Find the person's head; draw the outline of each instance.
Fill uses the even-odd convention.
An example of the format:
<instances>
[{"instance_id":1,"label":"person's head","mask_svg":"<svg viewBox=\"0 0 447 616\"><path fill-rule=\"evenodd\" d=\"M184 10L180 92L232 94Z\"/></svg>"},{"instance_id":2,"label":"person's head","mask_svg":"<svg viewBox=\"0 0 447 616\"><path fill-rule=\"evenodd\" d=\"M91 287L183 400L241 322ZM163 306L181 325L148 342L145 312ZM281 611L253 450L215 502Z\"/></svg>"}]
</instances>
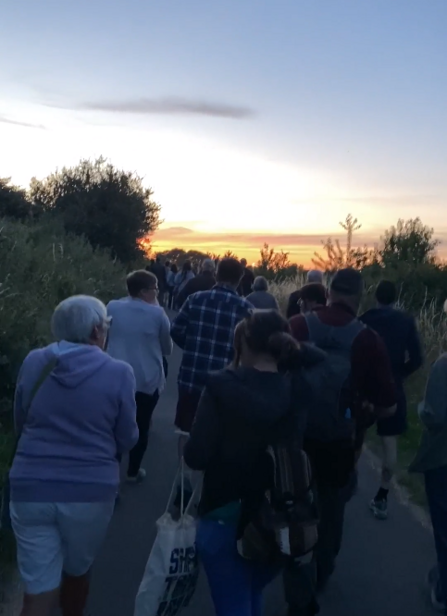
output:
<instances>
[{"instance_id":1,"label":"person's head","mask_svg":"<svg viewBox=\"0 0 447 616\"><path fill-rule=\"evenodd\" d=\"M151 272L143 270L138 270L129 274L126 280L128 293L131 298L143 300L147 303L156 303L158 292L158 281L156 276Z\"/></svg>"},{"instance_id":2,"label":"person's head","mask_svg":"<svg viewBox=\"0 0 447 616\"><path fill-rule=\"evenodd\" d=\"M243 267L241 262L234 258L225 258L220 261L217 272L217 281L221 284L227 285L236 289L241 281L243 274Z\"/></svg>"},{"instance_id":3,"label":"person's head","mask_svg":"<svg viewBox=\"0 0 447 616\"><path fill-rule=\"evenodd\" d=\"M201 270L203 273L207 273L214 274L215 270L215 264L213 260L207 258L202 261L201 266Z\"/></svg>"},{"instance_id":4,"label":"person's head","mask_svg":"<svg viewBox=\"0 0 447 616\"><path fill-rule=\"evenodd\" d=\"M327 294L326 289L323 284L317 283L311 283L303 286L300 291L300 305L303 313L308 313L320 306L326 306Z\"/></svg>"},{"instance_id":5,"label":"person's head","mask_svg":"<svg viewBox=\"0 0 447 616\"><path fill-rule=\"evenodd\" d=\"M299 352L299 345L291 335L290 327L286 319L276 310L254 310L236 327L234 340L235 352L235 364L248 367L255 365L262 361L275 364L287 364L293 361Z\"/></svg>"},{"instance_id":6,"label":"person's head","mask_svg":"<svg viewBox=\"0 0 447 616\"><path fill-rule=\"evenodd\" d=\"M257 276L254 281L253 286L253 291L268 291L268 283L265 277L263 276Z\"/></svg>"},{"instance_id":7,"label":"person's head","mask_svg":"<svg viewBox=\"0 0 447 616\"><path fill-rule=\"evenodd\" d=\"M185 273L192 271L192 266L190 261L188 260L186 260L183 264L182 268L182 272Z\"/></svg>"},{"instance_id":8,"label":"person's head","mask_svg":"<svg viewBox=\"0 0 447 616\"><path fill-rule=\"evenodd\" d=\"M363 278L360 272L351 268L347 268L338 271L332 280L329 293L329 302L332 304L336 303L343 304L347 306L356 313L358 312L364 288Z\"/></svg>"},{"instance_id":9,"label":"person's head","mask_svg":"<svg viewBox=\"0 0 447 616\"><path fill-rule=\"evenodd\" d=\"M55 340L59 342L63 340L68 342L94 345L104 349L106 342L110 322L105 305L98 299L92 296L78 295L67 298L62 301L56 308L52 316L51 323L51 329Z\"/></svg>"},{"instance_id":10,"label":"person's head","mask_svg":"<svg viewBox=\"0 0 447 616\"><path fill-rule=\"evenodd\" d=\"M171 272L175 274L178 273L178 268L176 264L174 262L171 266Z\"/></svg>"},{"instance_id":11,"label":"person's head","mask_svg":"<svg viewBox=\"0 0 447 616\"><path fill-rule=\"evenodd\" d=\"M323 273L319 270L310 270L307 274L307 283L317 283L322 284L323 282Z\"/></svg>"},{"instance_id":12,"label":"person's head","mask_svg":"<svg viewBox=\"0 0 447 616\"><path fill-rule=\"evenodd\" d=\"M392 281L382 280L377 286L375 294L376 300L379 306L390 306L394 305L397 299L397 290L396 286Z\"/></svg>"},{"instance_id":13,"label":"person's head","mask_svg":"<svg viewBox=\"0 0 447 616\"><path fill-rule=\"evenodd\" d=\"M247 260L244 258L242 258L240 262L240 263L244 269L247 267Z\"/></svg>"},{"instance_id":14,"label":"person's head","mask_svg":"<svg viewBox=\"0 0 447 616\"><path fill-rule=\"evenodd\" d=\"M156 263L159 264L161 263L161 258L162 257L158 256L156 258Z\"/></svg>"},{"instance_id":15,"label":"person's head","mask_svg":"<svg viewBox=\"0 0 447 616\"><path fill-rule=\"evenodd\" d=\"M171 265L169 260L168 260L166 261L165 262L165 268L168 268L166 269L170 268L170 264Z\"/></svg>"}]
</instances>

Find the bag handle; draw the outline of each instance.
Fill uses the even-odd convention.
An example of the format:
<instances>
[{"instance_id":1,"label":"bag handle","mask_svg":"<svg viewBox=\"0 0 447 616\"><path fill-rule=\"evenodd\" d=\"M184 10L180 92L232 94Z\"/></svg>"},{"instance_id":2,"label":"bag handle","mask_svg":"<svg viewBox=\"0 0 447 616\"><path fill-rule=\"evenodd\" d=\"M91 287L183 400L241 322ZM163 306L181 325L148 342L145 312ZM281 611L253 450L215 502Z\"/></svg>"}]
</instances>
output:
<instances>
[{"instance_id":1,"label":"bag handle","mask_svg":"<svg viewBox=\"0 0 447 616\"><path fill-rule=\"evenodd\" d=\"M188 505L184 508L184 490L185 468L185 464L183 456L182 456L177 470L174 478L173 483L166 507L165 514L169 513L169 510L172 505L174 498L175 491L178 485L178 479L180 478L181 495L180 512L180 519L182 519L188 515L193 502L198 494L199 486L199 481L193 489Z\"/></svg>"}]
</instances>

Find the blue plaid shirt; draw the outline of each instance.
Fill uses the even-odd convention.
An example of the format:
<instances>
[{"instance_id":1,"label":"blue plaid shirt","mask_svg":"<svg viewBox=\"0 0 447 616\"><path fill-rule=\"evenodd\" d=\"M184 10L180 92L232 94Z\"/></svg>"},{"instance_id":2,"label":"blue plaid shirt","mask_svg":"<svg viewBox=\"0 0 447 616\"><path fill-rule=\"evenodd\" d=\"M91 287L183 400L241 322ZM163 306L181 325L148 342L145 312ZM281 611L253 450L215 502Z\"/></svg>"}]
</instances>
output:
<instances>
[{"instance_id":1,"label":"blue plaid shirt","mask_svg":"<svg viewBox=\"0 0 447 616\"><path fill-rule=\"evenodd\" d=\"M180 312L174 320L171 327L171 336L175 343L184 351L178 379L179 388L189 392L202 390L206 382L207 373L225 368L232 360L234 355L233 344L234 331L236 326L248 313L253 307L248 301L238 295L236 291L229 287L217 284L212 290L195 293L187 299Z\"/></svg>"}]
</instances>

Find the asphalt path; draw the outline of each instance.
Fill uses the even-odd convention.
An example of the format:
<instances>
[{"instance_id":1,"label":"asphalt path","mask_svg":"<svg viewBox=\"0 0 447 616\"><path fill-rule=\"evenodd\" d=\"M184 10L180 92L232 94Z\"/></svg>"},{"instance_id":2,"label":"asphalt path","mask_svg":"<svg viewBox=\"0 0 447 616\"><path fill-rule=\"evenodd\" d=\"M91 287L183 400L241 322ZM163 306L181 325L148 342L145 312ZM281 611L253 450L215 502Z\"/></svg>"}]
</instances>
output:
<instances>
[{"instance_id":1,"label":"asphalt path","mask_svg":"<svg viewBox=\"0 0 447 616\"><path fill-rule=\"evenodd\" d=\"M428 603L424 587L426 573L435 560L431 533L420 522L409 508L392 495L390 501L390 518L383 523L373 519L367 506L377 487L378 475L365 455L360 464L359 491L347 507L344 542L335 573L321 599L321 616L428 616L433 613ZM170 372L167 386L155 411L148 449L144 462L148 477L144 483L134 486L124 486L121 501L115 513L107 539L94 567L90 602L91 616L133 616L134 601L155 535L155 522L165 509L177 466L177 440L173 426L177 394L176 381L181 352L177 350L170 360ZM214 612L203 572L198 588L189 608L183 612L184 616L212 616ZM280 579L267 588L265 600L265 616L279 616L285 614Z\"/></svg>"}]
</instances>

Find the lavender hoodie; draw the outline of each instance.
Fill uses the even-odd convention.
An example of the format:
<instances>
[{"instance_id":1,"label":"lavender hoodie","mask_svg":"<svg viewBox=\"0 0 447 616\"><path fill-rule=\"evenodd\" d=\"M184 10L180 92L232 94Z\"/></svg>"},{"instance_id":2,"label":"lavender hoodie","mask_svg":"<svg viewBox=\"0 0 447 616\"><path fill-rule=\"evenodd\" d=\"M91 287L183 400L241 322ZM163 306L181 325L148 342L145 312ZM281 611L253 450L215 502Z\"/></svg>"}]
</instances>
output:
<instances>
[{"instance_id":1,"label":"lavender hoodie","mask_svg":"<svg viewBox=\"0 0 447 616\"><path fill-rule=\"evenodd\" d=\"M132 369L128 364L114 359L95 346L61 342L31 352L24 361L18 379L14 412L16 431L21 434L17 451L10 474L11 500L31 502L99 502L114 500L119 482L119 466L116 454L128 452L136 443L138 438L135 402L135 381ZM55 355L58 359L57 365L38 390L28 410L31 393L44 368Z\"/></svg>"}]
</instances>

